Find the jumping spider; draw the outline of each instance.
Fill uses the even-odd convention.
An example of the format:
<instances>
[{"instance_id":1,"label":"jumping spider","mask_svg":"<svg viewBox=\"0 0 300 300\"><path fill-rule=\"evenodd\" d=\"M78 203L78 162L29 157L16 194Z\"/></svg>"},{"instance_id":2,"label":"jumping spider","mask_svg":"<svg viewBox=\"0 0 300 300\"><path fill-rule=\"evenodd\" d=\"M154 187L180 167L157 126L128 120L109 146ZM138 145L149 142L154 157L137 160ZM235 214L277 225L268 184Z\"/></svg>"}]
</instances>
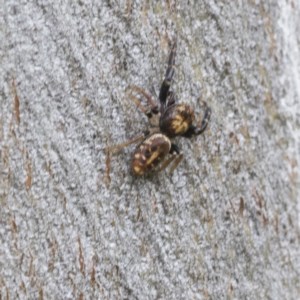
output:
<instances>
[{"instance_id":1,"label":"jumping spider","mask_svg":"<svg viewBox=\"0 0 300 300\"><path fill-rule=\"evenodd\" d=\"M131 163L131 168L133 176L140 176L163 170L173 162L170 172L175 169L183 158L183 154L181 154L177 145L171 142L171 139L178 136L189 138L195 135L199 135L206 129L211 113L211 109L204 104L205 109L203 118L201 122L200 126L193 125L195 118L193 109L187 104L181 103L177 103L174 93L170 89L171 84L174 74L174 67L177 45L176 47L176 39L172 46L164 79L159 92L159 104L155 101L149 93L137 86L130 86L127 91L129 97L144 114L148 117L151 128L142 134L121 144L113 146L107 149L108 158L107 159L107 173L109 178L109 170L110 154L118 152L125 147L131 144L140 142L133 153ZM141 104L141 97L147 99L148 107ZM168 157L168 154L176 154Z\"/></svg>"}]
</instances>

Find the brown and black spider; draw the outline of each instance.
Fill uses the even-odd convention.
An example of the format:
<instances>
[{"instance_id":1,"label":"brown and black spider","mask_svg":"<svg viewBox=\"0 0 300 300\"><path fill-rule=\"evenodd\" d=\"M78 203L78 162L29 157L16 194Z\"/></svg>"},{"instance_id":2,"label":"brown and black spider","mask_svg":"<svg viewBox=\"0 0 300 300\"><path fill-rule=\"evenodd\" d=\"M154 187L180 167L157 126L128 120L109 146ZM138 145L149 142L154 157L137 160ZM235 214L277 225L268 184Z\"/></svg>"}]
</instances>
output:
<instances>
[{"instance_id":1,"label":"brown and black spider","mask_svg":"<svg viewBox=\"0 0 300 300\"><path fill-rule=\"evenodd\" d=\"M149 174L163 170L173 162L170 172L174 170L183 158L183 154L181 154L177 145L171 142L172 139L178 136L189 138L193 136L201 134L206 128L211 114L211 109L204 103L205 110L203 118L199 126L193 125L195 118L193 109L187 104L181 103L177 103L175 95L170 89L171 84L174 74L174 66L177 46L175 41L172 46L168 61L168 65L158 98L159 104L155 101L149 93L137 86L130 86L127 91L129 97L148 118L151 126L149 130L138 136L121 144L113 146L107 149L107 174L109 178L110 154L118 152L125 147L131 144L140 142L133 153L131 163L132 174L136 176L140 176ZM141 105L141 98L145 98L149 106ZM168 157L169 153L172 156Z\"/></svg>"}]
</instances>

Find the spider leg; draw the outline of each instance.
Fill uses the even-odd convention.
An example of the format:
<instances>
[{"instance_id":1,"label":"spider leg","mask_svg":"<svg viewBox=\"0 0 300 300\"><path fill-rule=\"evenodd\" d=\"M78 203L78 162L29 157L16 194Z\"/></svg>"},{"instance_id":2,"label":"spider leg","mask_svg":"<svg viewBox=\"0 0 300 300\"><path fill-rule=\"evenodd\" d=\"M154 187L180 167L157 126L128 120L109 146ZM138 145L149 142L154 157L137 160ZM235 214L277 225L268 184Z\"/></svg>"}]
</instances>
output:
<instances>
[{"instance_id":1,"label":"spider leg","mask_svg":"<svg viewBox=\"0 0 300 300\"><path fill-rule=\"evenodd\" d=\"M183 154L179 154L178 156L175 156L175 159L173 164L171 168L170 169L169 174L172 174L173 172L177 167L182 160L183 158Z\"/></svg>"},{"instance_id":2,"label":"spider leg","mask_svg":"<svg viewBox=\"0 0 300 300\"><path fill-rule=\"evenodd\" d=\"M165 169L173 162L173 164L170 169L169 174L171 174L176 168L183 158L183 154L180 153L179 150L178 146L172 143L170 151L171 156L163 162L158 170L158 172L159 172Z\"/></svg>"},{"instance_id":3,"label":"spider leg","mask_svg":"<svg viewBox=\"0 0 300 300\"><path fill-rule=\"evenodd\" d=\"M106 157L105 164L106 164L104 180L107 186L109 186L111 180L110 176L111 164L111 156L118 153L123 149L128 146L132 144L140 142L145 139L145 137L149 135L150 133L150 131L145 131L143 134L136 136L120 144L115 145L105 148Z\"/></svg>"},{"instance_id":4,"label":"spider leg","mask_svg":"<svg viewBox=\"0 0 300 300\"><path fill-rule=\"evenodd\" d=\"M182 153L181 154L177 145L172 143L170 152L174 154L175 153L177 154L174 157L174 162L170 169L169 174L173 174L172 173L177 167L183 158L183 154Z\"/></svg>"},{"instance_id":5,"label":"spider leg","mask_svg":"<svg viewBox=\"0 0 300 300\"><path fill-rule=\"evenodd\" d=\"M170 91L169 90L168 95L166 101L166 108L171 106L175 104L176 102L176 97L174 92Z\"/></svg>"},{"instance_id":6,"label":"spider leg","mask_svg":"<svg viewBox=\"0 0 300 300\"><path fill-rule=\"evenodd\" d=\"M158 172L160 172L167 168L172 162L177 157L173 155L171 156L167 159L163 161L161 165L157 171Z\"/></svg>"},{"instance_id":7,"label":"spider leg","mask_svg":"<svg viewBox=\"0 0 300 300\"><path fill-rule=\"evenodd\" d=\"M177 44L176 40L175 40L171 49L170 55L169 56L168 65L163 82L160 89L159 98L161 104L162 110L165 106L166 102L168 96L171 83L175 72L175 68L174 68L176 52L177 48Z\"/></svg>"},{"instance_id":8,"label":"spider leg","mask_svg":"<svg viewBox=\"0 0 300 300\"><path fill-rule=\"evenodd\" d=\"M141 88L137 86L133 85L132 85L128 87L127 92L127 93L129 97L142 112L149 118L153 117L152 116L152 114L157 114L159 111L158 106L156 102L152 97L151 95ZM143 96L146 100L150 108L150 110L145 106L141 104L141 99L136 96L132 93L135 93L140 96Z\"/></svg>"},{"instance_id":9,"label":"spider leg","mask_svg":"<svg viewBox=\"0 0 300 300\"><path fill-rule=\"evenodd\" d=\"M207 127L209 121L211 116L211 108L207 106L205 102L204 103L205 110L203 118L199 127L197 126L192 125L188 130L183 136L189 138L195 135L199 135L204 132Z\"/></svg>"},{"instance_id":10,"label":"spider leg","mask_svg":"<svg viewBox=\"0 0 300 300\"><path fill-rule=\"evenodd\" d=\"M132 144L137 143L143 140L148 134L149 136L149 131L145 131L144 133L136 136L120 144L115 145L106 148L106 153L112 154L116 154L120 152L123 148L127 147Z\"/></svg>"}]
</instances>

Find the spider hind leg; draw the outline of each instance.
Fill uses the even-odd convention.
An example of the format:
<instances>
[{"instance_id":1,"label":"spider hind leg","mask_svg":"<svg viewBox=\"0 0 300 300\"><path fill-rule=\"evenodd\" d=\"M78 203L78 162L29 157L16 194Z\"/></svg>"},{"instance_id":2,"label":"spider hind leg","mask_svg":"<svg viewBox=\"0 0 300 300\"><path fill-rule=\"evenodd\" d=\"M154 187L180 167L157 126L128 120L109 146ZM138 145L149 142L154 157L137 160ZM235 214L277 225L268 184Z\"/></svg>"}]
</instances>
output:
<instances>
[{"instance_id":1,"label":"spider hind leg","mask_svg":"<svg viewBox=\"0 0 300 300\"><path fill-rule=\"evenodd\" d=\"M111 181L110 175L111 167L111 158L113 154L117 154L123 149L127 147L132 144L138 143L145 139L145 137L149 135L150 133L149 131L145 131L144 133L128 140L120 144L115 145L108 147L105 148L106 159L105 160L105 166L106 164L105 170L104 181L107 187L108 187Z\"/></svg>"},{"instance_id":2,"label":"spider hind leg","mask_svg":"<svg viewBox=\"0 0 300 300\"><path fill-rule=\"evenodd\" d=\"M158 170L158 172L160 172L167 168L170 164L171 166L169 172L169 174L172 174L173 172L177 167L183 158L183 154L182 153L181 154L177 145L172 143L171 146L170 152L171 156L163 162Z\"/></svg>"}]
</instances>

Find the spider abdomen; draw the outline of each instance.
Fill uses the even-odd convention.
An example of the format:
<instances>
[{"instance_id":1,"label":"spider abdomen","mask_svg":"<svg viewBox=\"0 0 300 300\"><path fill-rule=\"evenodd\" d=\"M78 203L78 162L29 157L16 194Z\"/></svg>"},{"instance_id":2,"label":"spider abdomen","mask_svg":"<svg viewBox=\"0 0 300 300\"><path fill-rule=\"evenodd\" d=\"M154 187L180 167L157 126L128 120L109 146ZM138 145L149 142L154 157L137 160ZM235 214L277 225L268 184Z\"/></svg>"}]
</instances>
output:
<instances>
[{"instance_id":1,"label":"spider abdomen","mask_svg":"<svg viewBox=\"0 0 300 300\"><path fill-rule=\"evenodd\" d=\"M184 135L192 125L195 118L193 109L189 105L185 104L178 104L169 107L161 117L160 120L160 127L161 131L171 138L177 136Z\"/></svg>"},{"instance_id":2,"label":"spider abdomen","mask_svg":"<svg viewBox=\"0 0 300 300\"><path fill-rule=\"evenodd\" d=\"M166 156L170 151L171 147L171 143L168 137L160 133L156 133L151 135L151 136L147 138L138 146L133 154L132 161L131 165L133 174L137 176L141 176L152 171L154 171L157 166L163 161Z\"/></svg>"}]
</instances>

